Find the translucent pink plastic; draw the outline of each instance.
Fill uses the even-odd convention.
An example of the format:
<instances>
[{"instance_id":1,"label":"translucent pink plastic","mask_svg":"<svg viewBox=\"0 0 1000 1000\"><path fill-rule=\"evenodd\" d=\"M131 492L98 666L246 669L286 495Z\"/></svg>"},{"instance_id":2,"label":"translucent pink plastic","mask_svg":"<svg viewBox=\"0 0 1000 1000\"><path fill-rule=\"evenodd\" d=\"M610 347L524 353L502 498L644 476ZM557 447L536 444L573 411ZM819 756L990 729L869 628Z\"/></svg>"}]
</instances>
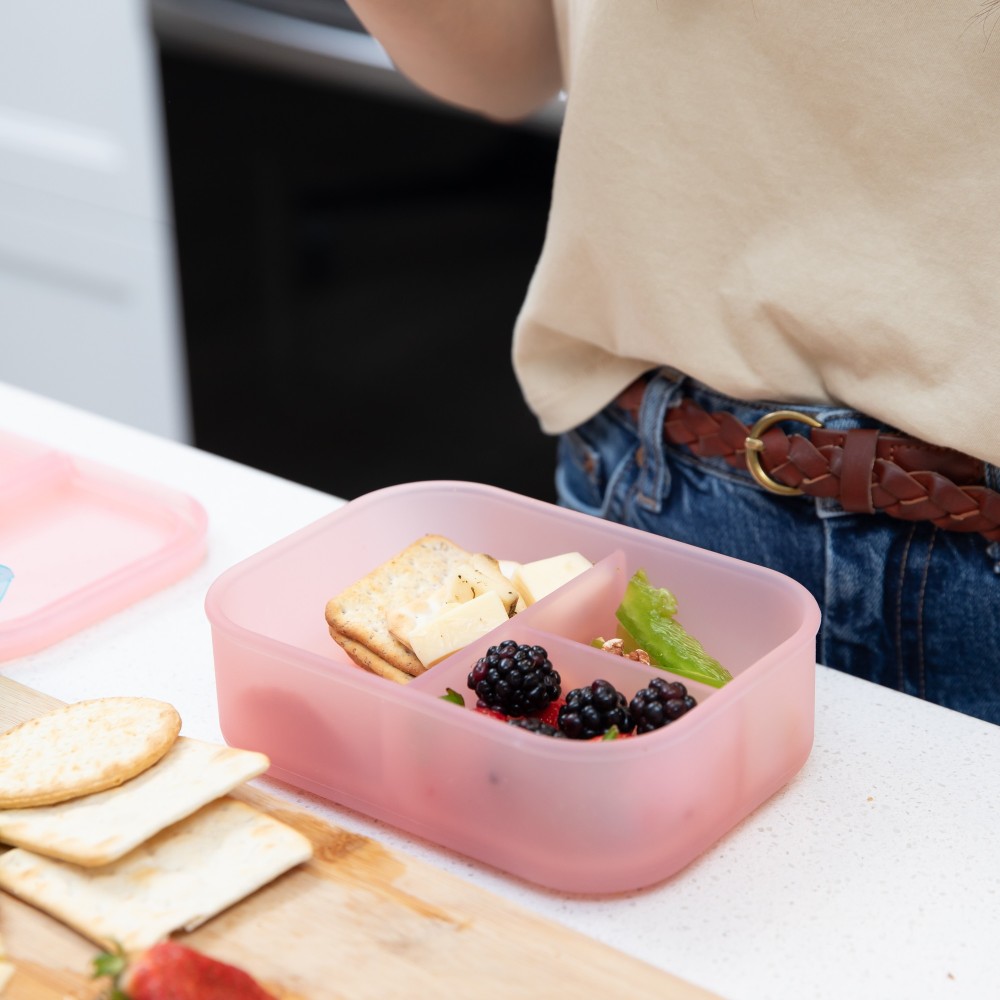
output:
<instances>
[{"instance_id":1,"label":"translucent pink plastic","mask_svg":"<svg viewBox=\"0 0 1000 1000\"><path fill-rule=\"evenodd\" d=\"M0 660L6 660L42 649L179 579L202 561L205 553L206 516L203 508L192 498L99 464L85 461L21 437L0 433Z\"/></svg>"},{"instance_id":2,"label":"translucent pink plastic","mask_svg":"<svg viewBox=\"0 0 1000 1000\"><path fill-rule=\"evenodd\" d=\"M205 606L212 628L221 727L228 742L269 754L273 776L546 887L574 893L603 894L644 887L676 873L788 781L807 760L813 741L815 648L820 613L810 594L795 582L774 572L491 487L463 482L421 482L370 493L228 570L210 587ZM576 549L596 564L592 569L508 621L493 633L402 686L354 666L328 634L323 610L328 599L425 533L441 533L469 550L524 562ZM686 715L655 733L608 742L558 740L527 732L476 712L466 677L476 658L503 636L544 646L562 677L564 692L602 677L630 697L660 671L589 646L592 638L615 634L614 614L629 576L640 567L678 597L678 619L735 677L721 690L685 681L700 704ZM466 709L442 699L449 686L465 695Z\"/></svg>"}]
</instances>

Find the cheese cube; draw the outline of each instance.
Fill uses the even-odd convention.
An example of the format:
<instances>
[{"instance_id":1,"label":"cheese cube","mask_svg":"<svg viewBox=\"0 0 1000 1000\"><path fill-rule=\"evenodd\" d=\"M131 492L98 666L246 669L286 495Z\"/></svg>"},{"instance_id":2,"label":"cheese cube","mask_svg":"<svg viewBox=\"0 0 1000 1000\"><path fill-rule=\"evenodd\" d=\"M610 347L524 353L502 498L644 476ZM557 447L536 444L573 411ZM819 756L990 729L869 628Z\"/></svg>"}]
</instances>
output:
<instances>
[{"instance_id":1,"label":"cheese cube","mask_svg":"<svg viewBox=\"0 0 1000 1000\"><path fill-rule=\"evenodd\" d=\"M514 574L521 564L513 560L504 559L497 560L500 573L509 580L512 580Z\"/></svg>"},{"instance_id":2,"label":"cheese cube","mask_svg":"<svg viewBox=\"0 0 1000 1000\"><path fill-rule=\"evenodd\" d=\"M487 591L471 600L446 606L438 613L422 621L409 633L408 642L413 652L425 667L432 666L449 655L477 640L494 628L508 620L508 612L499 595L494 591Z\"/></svg>"},{"instance_id":3,"label":"cheese cube","mask_svg":"<svg viewBox=\"0 0 1000 1000\"><path fill-rule=\"evenodd\" d=\"M527 605L531 605L586 570L592 567L592 563L578 552L571 552L519 565L510 578Z\"/></svg>"},{"instance_id":4,"label":"cheese cube","mask_svg":"<svg viewBox=\"0 0 1000 1000\"><path fill-rule=\"evenodd\" d=\"M513 560L502 559L498 560L499 569L502 575L513 584L513 578L515 573L521 564ZM512 614L524 610L527 605L522 595L518 590L516 601L512 609Z\"/></svg>"}]
</instances>

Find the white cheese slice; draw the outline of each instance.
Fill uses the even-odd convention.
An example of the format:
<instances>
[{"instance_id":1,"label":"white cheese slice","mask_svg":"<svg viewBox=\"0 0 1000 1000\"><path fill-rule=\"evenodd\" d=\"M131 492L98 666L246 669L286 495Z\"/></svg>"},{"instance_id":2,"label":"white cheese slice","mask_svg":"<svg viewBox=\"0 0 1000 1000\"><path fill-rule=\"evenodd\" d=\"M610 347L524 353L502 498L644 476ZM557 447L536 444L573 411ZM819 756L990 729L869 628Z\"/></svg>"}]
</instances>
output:
<instances>
[{"instance_id":1,"label":"white cheese slice","mask_svg":"<svg viewBox=\"0 0 1000 1000\"><path fill-rule=\"evenodd\" d=\"M511 579L524 601L529 606L552 592L592 566L591 562L578 552L574 551L522 564L516 568Z\"/></svg>"},{"instance_id":2,"label":"white cheese slice","mask_svg":"<svg viewBox=\"0 0 1000 1000\"><path fill-rule=\"evenodd\" d=\"M428 594L400 605L387 612L387 625L390 632L396 639L408 646L410 645L409 637L413 631L451 605L470 600L475 596L470 584L456 574L448 579L445 583Z\"/></svg>"},{"instance_id":3,"label":"white cheese slice","mask_svg":"<svg viewBox=\"0 0 1000 1000\"><path fill-rule=\"evenodd\" d=\"M481 554L473 554L469 562L459 564L443 583L428 593L387 611L387 626L390 633L422 659L411 641L412 635L445 611L456 605L469 602L487 593L494 592L505 608L505 617L512 613L520 598L515 586L496 569L496 560Z\"/></svg>"},{"instance_id":4,"label":"white cheese slice","mask_svg":"<svg viewBox=\"0 0 1000 1000\"><path fill-rule=\"evenodd\" d=\"M408 641L413 652L425 667L429 667L462 648L477 640L494 628L507 621L509 616L503 601L495 591L487 591L469 601L446 606L437 614L420 622L409 634Z\"/></svg>"},{"instance_id":5,"label":"white cheese slice","mask_svg":"<svg viewBox=\"0 0 1000 1000\"><path fill-rule=\"evenodd\" d=\"M488 555L477 553L472 555L469 563L458 568L458 573L471 587L476 597L490 591L496 592L510 613L513 609L518 596L517 590L505 575L500 572L497 561Z\"/></svg>"},{"instance_id":6,"label":"white cheese slice","mask_svg":"<svg viewBox=\"0 0 1000 1000\"><path fill-rule=\"evenodd\" d=\"M501 559L497 561L500 572L513 586L513 578L515 573L521 564L516 561L507 559ZM516 601L512 610L512 614L523 610L528 606L518 590Z\"/></svg>"}]
</instances>

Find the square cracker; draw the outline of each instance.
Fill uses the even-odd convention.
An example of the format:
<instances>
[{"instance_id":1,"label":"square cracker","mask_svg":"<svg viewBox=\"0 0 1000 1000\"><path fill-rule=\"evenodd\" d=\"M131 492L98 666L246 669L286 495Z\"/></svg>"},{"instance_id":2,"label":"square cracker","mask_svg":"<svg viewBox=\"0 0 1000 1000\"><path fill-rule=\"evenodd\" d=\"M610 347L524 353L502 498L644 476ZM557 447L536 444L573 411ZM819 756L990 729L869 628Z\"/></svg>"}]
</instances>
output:
<instances>
[{"instance_id":1,"label":"square cracker","mask_svg":"<svg viewBox=\"0 0 1000 1000\"><path fill-rule=\"evenodd\" d=\"M313 855L311 842L295 829L242 802L228 797L216 800L188 818L168 828L116 862L97 868L84 868L15 848L0 856L0 887L55 917L103 947L112 949L117 941L126 952L146 949L178 929L191 930Z\"/></svg>"},{"instance_id":2,"label":"square cracker","mask_svg":"<svg viewBox=\"0 0 1000 1000\"><path fill-rule=\"evenodd\" d=\"M428 533L326 602L325 615L331 636L357 664L374 673L403 683L424 672L424 666L411 649L393 635L389 628L389 615L394 609L425 597L436 590L458 571L472 569L479 577L489 579L511 612L518 593L500 572L497 560L480 553L471 553L442 535Z\"/></svg>"},{"instance_id":3,"label":"square cracker","mask_svg":"<svg viewBox=\"0 0 1000 1000\"><path fill-rule=\"evenodd\" d=\"M155 834L266 770L270 762L265 754L179 737L169 752L154 765L118 787L55 804L0 811L0 842L24 848L36 853L85 866L105 865L121 857Z\"/></svg>"},{"instance_id":4,"label":"square cracker","mask_svg":"<svg viewBox=\"0 0 1000 1000\"><path fill-rule=\"evenodd\" d=\"M370 672L387 679L400 683L406 683L413 679L413 675L407 673L376 655L366 646L361 643L334 632L331 628L331 633L336 641L358 665L363 667Z\"/></svg>"}]
</instances>

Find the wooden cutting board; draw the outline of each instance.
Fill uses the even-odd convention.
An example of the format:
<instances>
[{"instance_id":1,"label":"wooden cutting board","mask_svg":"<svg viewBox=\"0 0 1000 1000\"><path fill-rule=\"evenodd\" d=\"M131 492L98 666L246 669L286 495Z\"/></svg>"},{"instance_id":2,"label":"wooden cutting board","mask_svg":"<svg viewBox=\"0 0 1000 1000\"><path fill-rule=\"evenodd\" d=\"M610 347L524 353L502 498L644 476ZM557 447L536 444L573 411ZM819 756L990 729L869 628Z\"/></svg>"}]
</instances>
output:
<instances>
[{"instance_id":1,"label":"wooden cutting board","mask_svg":"<svg viewBox=\"0 0 1000 1000\"><path fill-rule=\"evenodd\" d=\"M243 968L283 1000L324 1000L328 998L460 997L493 998L574 996L583 998L654 997L666 1000L721 1000L717 996L427 864L327 823L246 785L235 796L276 816L309 836L315 847L314 859L286 874L192 933L175 935L177 940ZM99 993L89 975L96 946L38 910L0 891L0 935L17 970L3 995L3 1000L81 1000ZM63 703L58 700L0 676L0 732Z\"/></svg>"}]
</instances>

